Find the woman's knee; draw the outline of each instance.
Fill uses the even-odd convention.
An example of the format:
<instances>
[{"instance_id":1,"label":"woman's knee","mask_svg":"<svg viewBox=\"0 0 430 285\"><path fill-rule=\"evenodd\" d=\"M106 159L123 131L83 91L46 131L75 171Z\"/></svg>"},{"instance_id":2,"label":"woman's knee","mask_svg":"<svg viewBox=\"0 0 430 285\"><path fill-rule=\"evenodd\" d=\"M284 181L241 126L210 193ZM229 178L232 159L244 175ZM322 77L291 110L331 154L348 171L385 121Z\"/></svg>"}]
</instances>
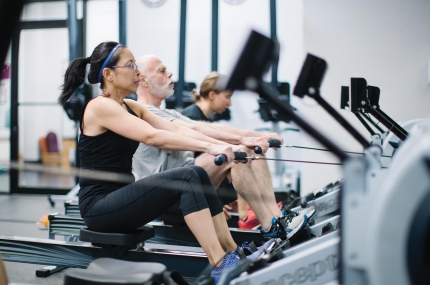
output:
<instances>
[{"instance_id":1,"label":"woman's knee","mask_svg":"<svg viewBox=\"0 0 430 285\"><path fill-rule=\"evenodd\" d=\"M193 170L199 177L200 181L204 184L210 182L210 179L208 174L204 168L200 166L194 165L188 165L184 167L187 168L188 168Z\"/></svg>"}]
</instances>

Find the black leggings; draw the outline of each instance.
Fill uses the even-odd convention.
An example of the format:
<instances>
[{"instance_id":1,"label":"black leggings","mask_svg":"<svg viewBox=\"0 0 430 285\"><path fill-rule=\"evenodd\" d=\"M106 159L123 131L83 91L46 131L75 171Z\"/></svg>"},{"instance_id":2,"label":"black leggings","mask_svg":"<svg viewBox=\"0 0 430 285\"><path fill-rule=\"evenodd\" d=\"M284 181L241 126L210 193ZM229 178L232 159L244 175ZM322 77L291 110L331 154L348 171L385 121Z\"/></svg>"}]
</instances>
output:
<instances>
[{"instance_id":1,"label":"black leggings","mask_svg":"<svg viewBox=\"0 0 430 285\"><path fill-rule=\"evenodd\" d=\"M179 201L180 208L184 216L208 208L213 216L222 212L222 207L215 190L212 185L208 175L203 168L196 166L187 166L169 170L154 174L123 187L110 193L104 197L88 210L83 219L88 228L98 231L126 231L135 229L153 220L158 217Z\"/></svg>"}]
</instances>

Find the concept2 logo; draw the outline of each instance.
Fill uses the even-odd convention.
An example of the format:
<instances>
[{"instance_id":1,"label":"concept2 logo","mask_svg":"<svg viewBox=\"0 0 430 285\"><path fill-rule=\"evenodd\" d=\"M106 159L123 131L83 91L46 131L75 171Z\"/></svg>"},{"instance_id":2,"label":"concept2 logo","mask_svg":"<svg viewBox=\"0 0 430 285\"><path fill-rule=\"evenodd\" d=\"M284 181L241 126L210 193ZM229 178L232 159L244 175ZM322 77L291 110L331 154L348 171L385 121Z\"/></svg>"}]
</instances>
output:
<instances>
[{"instance_id":1,"label":"concept2 logo","mask_svg":"<svg viewBox=\"0 0 430 285\"><path fill-rule=\"evenodd\" d=\"M285 274L279 277L279 279L277 280L272 279L266 282L263 282L262 285L290 285L301 284L307 281L310 282L317 281L317 279L326 274L335 271L339 269L337 254L328 256L323 260L312 263L305 267L301 267L295 270L295 272Z\"/></svg>"},{"instance_id":2,"label":"concept2 logo","mask_svg":"<svg viewBox=\"0 0 430 285\"><path fill-rule=\"evenodd\" d=\"M338 196L325 202L320 203L316 205L315 209L319 212L326 210L336 205L337 207L340 203L340 196Z\"/></svg>"}]
</instances>

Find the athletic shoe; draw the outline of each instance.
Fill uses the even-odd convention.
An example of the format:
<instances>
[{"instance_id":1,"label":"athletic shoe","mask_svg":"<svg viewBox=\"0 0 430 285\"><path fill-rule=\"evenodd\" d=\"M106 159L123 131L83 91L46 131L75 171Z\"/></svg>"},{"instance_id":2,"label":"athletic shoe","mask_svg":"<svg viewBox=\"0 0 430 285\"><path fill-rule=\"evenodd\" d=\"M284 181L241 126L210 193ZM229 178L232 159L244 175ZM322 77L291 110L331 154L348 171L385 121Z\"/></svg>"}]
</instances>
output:
<instances>
[{"instance_id":1,"label":"athletic shoe","mask_svg":"<svg viewBox=\"0 0 430 285\"><path fill-rule=\"evenodd\" d=\"M287 233L287 238L289 239L301 229L306 225L308 219L306 215L290 211L291 212L282 211L282 215L279 219L281 224L285 229Z\"/></svg>"},{"instance_id":2,"label":"athletic shoe","mask_svg":"<svg viewBox=\"0 0 430 285\"><path fill-rule=\"evenodd\" d=\"M259 229L263 236L263 239L266 239L279 238L283 240L287 239L287 232L284 225L282 225L281 220L281 218L272 217L272 224L268 231L263 230L265 229Z\"/></svg>"},{"instance_id":3,"label":"athletic shoe","mask_svg":"<svg viewBox=\"0 0 430 285\"><path fill-rule=\"evenodd\" d=\"M309 218L307 219L310 220L315 217L315 216L317 213L314 206L310 206L304 209L299 211L298 214L301 215L305 215Z\"/></svg>"},{"instance_id":4,"label":"athletic shoe","mask_svg":"<svg viewBox=\"0 0 430 285\"><path fill-rule=\"evenodd\" d=\"M248 208L247 217L244 221L239 220L238 223L238 227L242 229L257 229L260 225L260 223L257 218L253 210Z\"/></svg>"},{"instance_id":5,"label":"athletic shoe","mask_svg":"<svg viewBox=\"0 0 430 285\"><path fill-rule=\"evenodd\" d=\"M310 206L306 208L297 212L294 212L288 209L281 209L282 213L283 216L290 215L293 217L297 216L298 215L306 215L308 219L308 221L315 217L315 216L317 213L315 209L315 206Z\"/></svg>"},{"instance_id":6,"label":"athletic shoe","mask_svg":"<svg viewBox=\"0 0 430 285\"><path fill-rule=\"evenodd\" d=\"M274 239L270 239L262 245L258 247L256 247L254 243L249 244L248 242L244 242L240 247L239 245L236 251L238 255L241 259L246 258L251 260L254 261L258 260L262 255L266 253L266 250L268 250L268 248L272 246L272 244L276 242Z\"/></svg>"},{"instance_id":7,"label":"athletic shoe","mask_svg":"<svg viewBox=\"0 0 430 285\"><path fill-rule=\"evenodd\" d=\"M214 278L216 284L218 282L222 274L235 266L239 263L240 259L236 252L232 252L231 254L226 254L223 259L221 265L218 267L214 267L211 272L211 274Z\"/></svg>"}]
</instances>

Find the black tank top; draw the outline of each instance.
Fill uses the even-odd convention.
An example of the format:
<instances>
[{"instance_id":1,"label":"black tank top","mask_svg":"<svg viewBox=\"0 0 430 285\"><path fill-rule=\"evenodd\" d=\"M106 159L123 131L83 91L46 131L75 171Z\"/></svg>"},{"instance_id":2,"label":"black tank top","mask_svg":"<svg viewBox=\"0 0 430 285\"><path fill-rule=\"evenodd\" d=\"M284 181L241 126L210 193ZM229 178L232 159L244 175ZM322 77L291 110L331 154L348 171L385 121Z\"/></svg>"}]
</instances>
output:
<instances>
[{"instance_id":1,"label":"black tank top","mask_svg":"<svg viewBox=\"0 0 430 285\"><path fill-rule=\"evenodd\" d=\"M80 130L81 129L78 146L79 151L80 167L83 169L98 170L119 173L130 176L129 182L118 182L104 181L93 178L79 177L79 183L81 188L79 195L79 204L82 217L85 217L86 212L99 200L109 193L118 189L135 181L132 171L132 157L140 143L117 134L109 130L96 136L88 136L83 134L82 127L83 116L86 106L85 107L82 114ZM130 114L137 116L128 106L125 102L123 102Z\"/></svg>"}]
</instances>

